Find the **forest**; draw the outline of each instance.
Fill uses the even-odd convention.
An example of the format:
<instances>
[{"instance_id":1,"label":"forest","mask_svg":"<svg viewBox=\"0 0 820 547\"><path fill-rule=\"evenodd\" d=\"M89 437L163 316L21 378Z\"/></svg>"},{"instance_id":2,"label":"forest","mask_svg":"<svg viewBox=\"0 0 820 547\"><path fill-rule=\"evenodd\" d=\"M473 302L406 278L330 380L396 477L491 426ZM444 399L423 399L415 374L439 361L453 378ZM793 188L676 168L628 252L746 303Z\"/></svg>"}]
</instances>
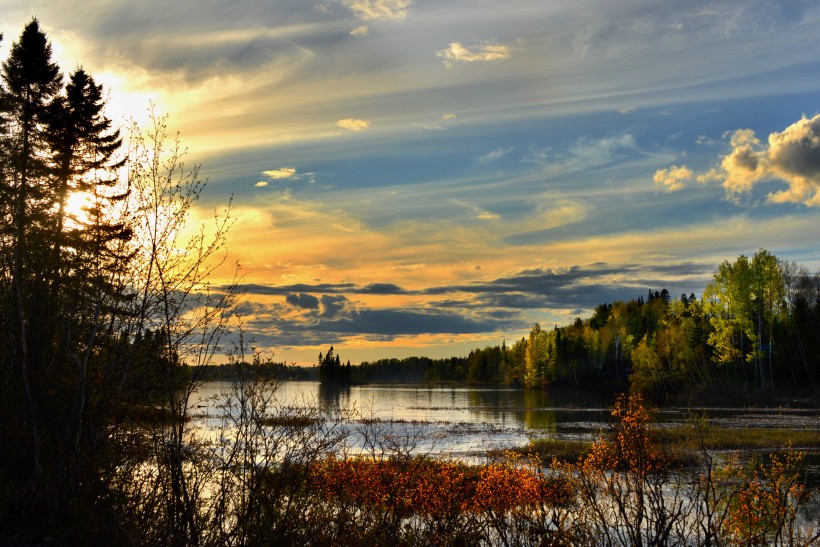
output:
<instances>
[{"instance_id":1,"label":"forest","mask_svg":"<svg viewBox=\"0 0 820 547\"><path fill-rule=\"evenodd\" d=\"M263 360L240 335L225 364L216 368L239 303L238 281L213 287L208 279L225 261L224 243L233 220L230 202L207 226L190 226L190 213L206 185L162 116L152 115L146 127L117 128L105 114L105 90L80 66L65 77L36 18L31 20L11 45L0 75L0 506L0 545L521 545L758 544L772 540L784 544L811 544L820 538L818 529L800 525L799 510L810 499L799 475L800 453L773 456L767 465L744 466L732 460L717 464L704 448L697 453L698 464L683 469L660 449L650 411L639 393L656 394L713 385L732 385L748 390L791 389L802 394L817 390L820 302L818 278L763 251L722 264L701 298L653 293L634 301L600 305L591 318L548 331L536 325L527 339L474 352L466 358L434 361L421 359L349 366L332 349L319 358L318 372L324 382L354 382L373 378L386 369L431 380L507 383L537 389L552 384L604 383L631 387L635 395L618 399L613 411L615 429L592 444L577 462L531 461L510 456L478 464L430 459L414 452L413 439L399 440L385 424L359 416L283 406L275 398L279 380L295 371ZM192 417L193 395L205 380L227 372L232 382L217 404L221 413L205 433ZM350 450L352 436L366 439L366 449L356 456Z\"/></svg>"},{"instance_id":2,"label":"forest","mask_svg":"<svg viewBox=\"0 0 820 547\"><path fill-rule=\"evenodd\" d=\"M511 385L537 389L551 385L595 387L629 391L660 399L678 394L730 388L738 393L782 391L804 396L816 395L820 373L820 276L792 263L782 261L762 248L750 258L743 255L719 265L699 300L694 294L673 297L665 288L625 302L600 303L590 317L548 330L534 324L529 336L511 343L474 350L468 356L445 359L412 358L388 359L353 367L353 379L361 381L444 381Z\"/></svg>"}]
</instances>

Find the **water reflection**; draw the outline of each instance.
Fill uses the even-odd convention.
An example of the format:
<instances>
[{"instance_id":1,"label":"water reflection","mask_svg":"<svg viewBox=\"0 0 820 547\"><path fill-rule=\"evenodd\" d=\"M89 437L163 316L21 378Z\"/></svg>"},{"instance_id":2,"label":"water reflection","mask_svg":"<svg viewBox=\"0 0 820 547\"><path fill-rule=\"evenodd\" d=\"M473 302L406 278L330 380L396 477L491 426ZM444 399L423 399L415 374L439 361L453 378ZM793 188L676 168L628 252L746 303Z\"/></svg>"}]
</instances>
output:
<instances>
[{"instance_id":1,"label":"water reflection","mask_svg":"<svg viewBox=\"0 0 820 547\"><path fill-rule=\"evenodd\" d=\"M401 428L395 424L404 423L446 441L437 443L436 450L455 452L524 445L530 439L540 437L593 439L611 423L612 395L568 389L528 390L509 388L382 384L324 387L317 382L284 382L276 388L275 398L280 408L330 408L329 417L343 420L351 431L365 422L380 421ZM740 427L752 425L756 427L790 427L820 431L819 411L815 409L746 409L704 408L696 409L668 408L658 412L659 421L667 424L686 423L692 414L709 415L712 422L723 427ZM230 382L214 382L203 385L192 404L194 413L199 415L200 423L213 426L219 422L220 410L214 399L207 398L230 389ZM819 463L809 461L809 469Z\"/></svg>"},{"instance_id":2,"label":"water reflection","mask_svg":"<svg viewBox=\"0 0 820 547\"><path fill-rule=\"evenodd\" d=\"M361 417L386 420L421 421L457 424L478 424L532 431L542 435L559 432L564 428L576 429L591 422L609 422L609 406L611 402L604 397L572 390L526 390L510 388L443 386L430 386L415 384L332 386L307 381L303 382L285 382L277 386L275 396L279 404L289 407L319 406L357 414ZM205 399L229 388L229 382L211 382L200 388L199 399ZM196 403L211 412L215 411L207 401Z\"/></svg>"},{"instance_id":3,"label":"water reflection","mask_svg":"<svg viewBox=\"0 0 820 547\"><path fill-rule=\"evenodd\" d=\"M351 408L351 385L337 385L319 384L317 388L318 400L320 404L323 408L336 409L347 409Z\"/></svg>"}]
</instances>

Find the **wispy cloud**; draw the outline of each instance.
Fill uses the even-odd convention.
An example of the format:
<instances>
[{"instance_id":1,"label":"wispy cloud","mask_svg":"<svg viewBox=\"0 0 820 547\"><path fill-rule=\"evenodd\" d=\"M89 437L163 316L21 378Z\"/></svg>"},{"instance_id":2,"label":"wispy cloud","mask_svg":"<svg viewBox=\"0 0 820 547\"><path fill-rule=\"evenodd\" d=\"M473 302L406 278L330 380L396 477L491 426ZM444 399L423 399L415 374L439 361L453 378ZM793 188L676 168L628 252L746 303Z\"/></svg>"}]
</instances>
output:
<instances>
[{"instance_id":1,"label":"wispy cloud","mask_svg":"<svg viewBox=\"0 0 820 547\"><path fill-rule=\"evenodd\" d=\"M403 19L407 16L409 8L413 5L413 0L342 0L343 4L352 11L355 16L363 20L394 19Z\"/></svg>"},{"instance_id":2,"label":"wispy cloud","mask_svg":"<svg viewBox=\"0 0 820 547\"><path fill-rule=\"evenodd\" d=\"M370 121L364 119L352 118L345 118L337 121L337 126L350 131L356 132L360 132L365 130L370 127Z\"/></svg>"},{"instance_id":3,"label":"wispy cloud","mask_svg":"<svg viewBox=\"0 0 820 547\"><path fill-rule=\"evenodd\" d=\"M471 219L476 220L497 220L501 218L498 214L494 213L482 208L472 204L466 203L462 201L458 200L453 200L453 202L460 206L468 209L472 212Z\"/></svg>"},{"instance_id":4,"label":"wispy cloud","mask_svg":"<svg viewBox=\"0 0 820 547\"><path fill-rule=\"evenodd\" d=\"M523 158L524 163L535 163L564 171L588 169L608 164L627 154L640 153L640 149L634 135L628 132L598 138L587 136L580 137L571 147L561 150L557 150L550 148L531 148Z\"/></svg>"},{"instance_id":5,"label":"wispy cloud","mask_svg":"<svg viewBox=\"0 0 820 547\"><path fill-rule=\"evenodd\" d=\"M542 229L552 229L557 227L576 223L585 219L588 215L590 209L588 205L578 199L574 199L566 196L549 193L540 197L537 209L540 215L539 223Z\"/></svg>"},{"instance_id":6,"label":"wispy cloud","mask_svg":"<svg viewBox=\"0 0 820 547\"><path fill-rule=\"evenodd\" d=\"M512 50L511 46L486 42L477 44L472 46L466 46L459 42L451 42L447 48L440 50L436 52L437 57L441 58L446 67L450 67L459 62L482 62L503 60L510 57Z\"/></svg>"},{"instance_id":7,"label":"wispy cloud","mask_svg":"<svg viewBox=\"0 0 820 547\"><path fill-rule=\"evenodd\" d=\"M501 147L497 148L478 158L477 162L480 164L484 164L496 161L506 156L511 153L515 149L512 147Z\"/></svg>"}]
</instances>

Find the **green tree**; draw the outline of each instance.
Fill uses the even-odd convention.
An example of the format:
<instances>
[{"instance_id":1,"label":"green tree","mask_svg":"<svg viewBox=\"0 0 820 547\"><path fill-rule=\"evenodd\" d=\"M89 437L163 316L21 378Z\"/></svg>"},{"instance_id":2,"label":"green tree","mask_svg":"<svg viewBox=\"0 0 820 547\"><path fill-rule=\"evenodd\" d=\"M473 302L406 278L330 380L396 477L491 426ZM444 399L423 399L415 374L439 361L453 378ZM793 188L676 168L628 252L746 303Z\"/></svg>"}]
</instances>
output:
<instances>
[{"instance_id":1,"label":"green tree","mask_svg":"<svg viewBox=\"0 0 820 547\"><path fill-rule=\"evenodd\" d=\"M762 389L774 381L772 360L773 356L773 335L775 327L784 320L787 307L786 300L787 290L786 281L781 264L775 256L762 248L750 260L742 254L733 264L725 260L714 275L711 283L707 285L704 297L708 302L712 330L708 339L718 361L723 364L737 363L743 369L744 380L748 385L749 367L751 367L758 387Z\"/></svg>"},{"instance_id":2,"label":"green tree","mask_svg":"<svg viewBox=\"0 0 820 547\"><path fill-rule=\"evenodd\" d=\"M541 329L540 325L536 322L531 330L526 348L526 371L524 379L526 387L545 387L552 379L552 365L548 351L548 334Z\"/></svg>"},{"instance_id":3,"label":"green tree","mask_svg":"<svg viewBox=\"0 0 820 547\"><path fill-rule=\"evenodd\" d=\"M752 307L756 329L755 337L757 342L754 353L755 367L760 387L764 388L767 380L773 384L774 380L773 372L774 334L775 327L785 320L787 311L787 286L781 263L776 257L766 250L761 249L753 257L751 265L752 273Z\"/></svg>"},{"instance_id":4,"label":"green tree","mask_svg":"<svg viewBox=\"0 0 820 547\"><path fill-rule=\"evenodd\" d=\"M742 369L745 383L748 383L747 361L754 356L752 352L755 341L755 330L751 318L752 300L751 296L752 274L748 258L742 254L733 264L725 260L713 276L713 281L707 284L703 297L708 303L708 309L712 331L709 336L708 340L713 349L715 357L719 363L726 365L733 364Z\"/></svg>"}]
</instances>

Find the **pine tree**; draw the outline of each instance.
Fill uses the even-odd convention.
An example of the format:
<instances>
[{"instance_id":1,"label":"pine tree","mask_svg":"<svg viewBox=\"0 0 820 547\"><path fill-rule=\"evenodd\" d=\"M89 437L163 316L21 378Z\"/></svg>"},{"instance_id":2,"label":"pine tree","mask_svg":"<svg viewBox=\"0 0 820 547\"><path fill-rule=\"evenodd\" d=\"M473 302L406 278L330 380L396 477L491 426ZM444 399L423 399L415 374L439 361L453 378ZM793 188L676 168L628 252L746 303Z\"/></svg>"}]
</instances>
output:
<instances>
[{"instance_id":1,"label":"pine tree","mask_svg":"<svg viewBox=\"0 0 820 547\"><path fill-rule=\"evenodd\" d=\"M46 245L53 193L48 183L50 170L47 161L49 149L47 138L51 105L61 88L62 76L58 67L51 59L51 46L34 18L25 28L18 41L13 44L8 58L3 64L2 104L5 121L1 144L3 173L0 200L4 205L3 216L3 277L10 281L4 294L3 332L5 336L4 357L10 365L10 382L16 387L8 389L12 393L20 393L19 404L11 407L23 413L16 417L28 426L27 442L17 446L23 461L28 461L36 477L42 477L44 443L41 410L44 377L48 366L48 345L40 337L45 326L39 320L47 306L41 273L47 262Z\"/></svg>"}]
</instances>

